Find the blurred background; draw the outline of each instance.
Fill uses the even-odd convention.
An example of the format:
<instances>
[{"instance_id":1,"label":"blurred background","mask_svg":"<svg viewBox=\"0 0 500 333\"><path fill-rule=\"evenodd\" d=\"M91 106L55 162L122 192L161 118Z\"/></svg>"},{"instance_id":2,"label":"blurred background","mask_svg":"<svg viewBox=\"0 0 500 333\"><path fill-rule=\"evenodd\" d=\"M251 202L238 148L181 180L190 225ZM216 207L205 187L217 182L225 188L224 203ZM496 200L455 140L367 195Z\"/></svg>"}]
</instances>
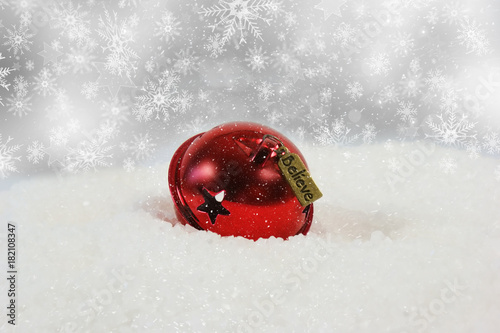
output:
<instances>
[{"instance_id":1,"label":"blurred background","mask_svg":"<svg viewBox=\"0 0 500 333\"><path fill-rule=\"evenodd\" d=\"M46 174L61 176L116 167L132 172L137 166L169 161L174 149L189 137L224 122L236 120L256 121L275 128L301 144L346 146L364 144L382 144L389 150L408 141L424 140L466 151L471 159L486 157L498 159L500 152L500 113L499 2L494 0L454 1L422 0L367 1L359 0L182 0L154 1L116 0L98 1L0 0L0 177L4 190L22 178ZM442 163L443 172L451 173L461 166L451 159ZM492 181L500 181L500 165L491 176ZM388 168L397 168L396 161L388 162Z\"/></svg>"}]
</instances>

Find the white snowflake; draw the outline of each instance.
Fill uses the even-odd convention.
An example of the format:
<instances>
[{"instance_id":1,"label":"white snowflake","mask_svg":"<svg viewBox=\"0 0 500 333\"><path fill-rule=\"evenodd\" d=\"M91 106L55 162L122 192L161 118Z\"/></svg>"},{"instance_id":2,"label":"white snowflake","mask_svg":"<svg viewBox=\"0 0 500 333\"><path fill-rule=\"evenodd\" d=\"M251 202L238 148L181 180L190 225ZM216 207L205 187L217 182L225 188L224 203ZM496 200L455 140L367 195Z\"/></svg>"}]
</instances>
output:
<instances>
[{"instance_id":1,"label":"white snowflake","mask_svg":"<svg viewBox=\"0 0 500 333\"><path fill-rule=\"evenodd\" d=\"M52 27L61 29L61 33L67 37L71 41L76 41L78 46L82 46L91 42L90 35L91 35L90 22L86 17L90 14L82 9L81 3L75 8L72 1L65 1L56 6L53 7L53 15L51 15L52 21L51 20Z\"/></svg>"},{"instance_id":2,"label":"white snowflake","mask_svg":"<svg viewBox=\"0 0 500 333\"><path fill-rule=\"evenodd\" d=\"M40 72L34 79L34 91L41 95L45 97L51 95L52 95L56 92L56 88L55 79L52 74L48 68L43 68Z\"/></svg>"},{"instance_id":3,"label":"white snowflake","mask_svg":"<svg viewBox=\"0 0 500 333\"><path fill-rule=\"evenodd\" d=\"M415 97L419 92L420 94L421 89L423 86L422 82L421 75L420 73L409 72L405 75L403 75L401 80L399 83L401 90L402 94L407 96L408 97Z\"/></svg>"},{"instance_id":4,"label":"white snowflake","mask_svg":"<svg viewBox=\"0 0 500 333\"><path fill-rule=\"evenodd\" d=\"M103 39L107 46L102 46L103 51L109 51L109 53L106 57L106 67L112 74L119 75L125 75L129 77L134 73L137 67L135 61L139 58L137 54L129 45L134 42L134 28L129 19L119 21L116 12L111 15L107 10L104 11L105 17L100 16L97 34Z\"/></svg>"},{"instance_id":5,"label":"white snowflake","mask_svg":"<svg viewBox=\"0 0 500 333\"><path fill-rule=\"evenodd\" d=\"M433 69L427 74L427 78L425 79L425 83L433 90L439 90L443 88L445 86L446 82L445 78L442 74L442 71L438 69Z\"/></svg>"},{"instance_id":6,"label":"white snowflake","mask_svg":"<svg viewBox=\"0 0 500 333\"><path fill-rule=\"evenodd\" d=\"M68 143L69 137L70 134L66 128L61 127L57 127L52 129L51 128L49 137L51 144L52 144L56 146L64 146Z\"/></svg>"},{"instance_id":7,"label":"white snowflake","mask_svg":"<svg viewBox=\"0 0 500 333\"><path fill-rule=\"evenodd\" d=\"M410 122L415 120L415 117L417 113L416 109L411 101L405 102L404 101L399 103L399 107L397 110L397 114L400 116L401 120Z\"/></svg>"},{"instance_id":8,"label":"white snowflake","mask_svg":"<svg viewBox=\"0 0 500 333\"><path fill-rule=\"evenodd\" d=\"M500 138L498 134L499 133L489 132L483 138L483 148L485 149L488 154L493 154L500 153Z\"/></svg>"},{"instance_id":9,"label":"white snowflake","mask_svg":"<svg viewBox=\"0 0 500 333\"><path fill-rule=\"evenodd\" d=\"M218 4L208 8L204 8L200 13L206 16L214 16L218 18L217 22L212 27L213 30L220 26L224 27L223 41L226 42L238 31L240 44L246 42L245 37L245 31L249 31L256 38L262 39L262 32L260 28L257 24L258 19L270 25L271 19L265 17L266 12L273 12L276 5L275 0L220 0Z\"/></svg>"},{"instance_id":10,"label":"white snowflake","mask_svg":"<svg viewBox=\"0 0 500 333\"><path fill-rule=\"evenodd\" d=\"M389 170L393 172L397 172L402 168L402 164L400 160L400 159L393 157L389 159L388 158L387 165Z\"/></svg>"},{"instance_id":11,"label":"white snowflake","mask_svg":"<svg viewBox=\"0 0 500 333\"><path fill-rule=\"evenodd\" d=\"M296 57L293 51L285 45L275 52L274 51L272 55L274 59L273 65L275 68L279 68L284 71L288 73L293 72L299 70L301 65L299 60Z\"/></svg>"},{"instance_id":12,"label":"white snowflake","mask_svg":"<svg viewBox=\"0 0 500 333\"><path fill-rule=\"evenodd\" d=\"M193 95L186 90L182 90L182 92L177 96L176 101L175 111L182 113L184 113L189 110L190 110L193 104Z\"/></svg>"},{"instance_id":13,"label":"white snowflake","mask_svg":"<svg viewBox=\"0 0 500 333\"><path fill-rule=\"evenodd\" d=\"M348 96L354 100L356 100L360 98L363 94L364 89L363 88L359 82L355 81L356 82L349 83L347 84L347 88L345 91L345 92Z\"/></svg>"},{"instance_id":14,"label":"white snowflake","mask_svg":"<svg viewBox=\"0 0 500 333\"><path fill-rule=\"evenodd\" d=\"M328 87L324 88L320 91L320 99L321 103L326 104L330 103L332 99L333 93L332 94L332 89Z\"/></svg>"},{"instance_id":15,"label":"white snowflake","mask_svg":"<svg viewBox=\"0 0 500 333\"><path fill-rule=\"evenodd\" d=\"M491 53L490 43L484 32L476 22L470 22L469 20L465 20L461 25L458 31L459 33L458 37L457 37L459 44L465 46L468 52L466 53L473 53L480 56L486 55Z\"/></svg>"},{"instance_id":16,"label":"white snowflake","mask_svg":"<svg viewBox=\"0 0 500 333\"><path fill-rule=\"evenodd\" d=\"M15 69L13 69L9 67L0 67L0 87L5 88L3 89L9 90L10 83L7 82L6 77ZM2 53L0 51L0 60L2 60L6 58L2 57ZM0 98L0 102L1 104L1 100Z\"/></svg>"},{"instance_id":17,"label":"white snowflake","mask_svg":"<svg viewBox=\"0 0 500 333\"><path fill-rule=\"evenodd\" d=\"M144 134L142 133L138 135L140 136L134 135L134 140L130 142L128 148L134 156L136 160L144 160L150 156L155 151L156 144L152 142L149 136L149 132Z\"/></svg>"},{"instance_id":18,"label":"white snowflake","mask_svg":"<svg viewBox=\"0 0 500 333\"><path fill-rule=\"evenodd\" d=\"M15 92L15 94L11 97L7 98L7 105L8 109L7 111L12 113L17 116L21 117L28 114L28 113L32 111L31 106L31 96L27 96L27 95L19 92Z\"/></svg>"},{"instance_id":19,"label":"white snowflake","mask_svg":"<svg viewBox=\"0 0 500 333\"><path fill-rule=\"evenodd\" d=\"M90 100L94 99L97 95L99 88L98 83L95 81L89 81L83 83L81 92L84 97L89 100Z\"/></svg>"},{"instance_id":20,"label":"white snowflake","mask_svg":"<svg viewBox=\"0 0 500 333\"><path fill-rule=\"evenodd\" d=\"M466 145L466 150L468 154L471 159L477 159L479 156L481 151L481 147L477 141L475 140L470 140Z\"/></svg>"},{"instance_id":21,"label":"white snowflake","mask_svg":"<svg viewBox=\"0 0 500 333\"><path fill-rule=\"evenodd\" d=\"M205 49L210 52L210 56L214 58L216 58L220 55L225 52L224 44L225 46L225 44L220 35L220 34L216 33L208 38L208 41L205 45Z\"/></svg>"},{"instance_id":22,"label":"white snowflake","mask_svg":"<svg viewBox=\"0 0 500 333\"><path fill-rule=\"evenodd\" d=\"M456 112L457 109L459 105L458 102L458 97L457 93L453 90L448 90L442 94L441 98L440 109L446 113L455 112Z\"/></svg>"},{"instance_id":23,"label":"white snowflake","mask_svg":"<svg viewBox=\"0 0 500 333\"><path fill-rule=\"evenodd\" d=\"M386 54L384 53L380 53L378 54L373 56L369 59L368 60L368 65L371 71L376 75L385 75L390 69L390 63L388 58Z\"/></svg>"},{"instance_id":24,"label":"white snowflake","mask_svg":"<svg viewBox=\"0 0 500 333\"><path fill-rule=\"evenodd\" d=\"M259 99L266 101L269 100L270 97L274 96L274 90L271 83L267 82L268 81L264 81L259 85L257 87L258 95Z\"/></svg>"},{"instance_id":25,"label":"white snowflake","mask_svg":"<svg viewBox=\"0 0 500 333\"><path fill-rule=\"evenodd\" d=\"M389 103L393 103L397 101L398 99L398 94L394 85L390 85L386 86L380 91L379 96L379 104L383 105Z\"/></svg>"},{"instance_id":26,"label":"white snowflake","mask_svg":"<svg viewBox=\"0 0 500 333\"><path fill-rule=\"evenodd\" d=\"M92 63L96 60L96 58L92 51L89 47L81 47L77 48L72 48L67 56L67 62L72 69L74 74L83 74L91 72L93 69Z\"/></svg>"},{"instance_id":27,"label":"white snowflake","mask_svg":"<svg viewBox=\"0 0 500 333\"><path fill-rule=\"evenodd\" d=\"M129 117L130 113L128 104L122 101L115 97L112 101L104 101L101 106L102 116L105 120L115 124L118 126L129 121Z\"/></svg>"},{"instance_id":28,"label":"white snowflake","mask_svg":"<svg viewBox=\"0 0 500 333\"><path fill-rule=\"evenodd\" d=\"M132 158L128 157L124 159L123 163L123 167L125 171L130 173L130 172L134 171L136 166L134 165L136 164L134 160Z\"/></svg>"},{"instance_id":29,"label":"white snowflake","mask_svg":"<svg viewBox=\"0 0 500 333\"><path fill-rule=\"evenodd\" d=\"M30 51L30 45L34 42L30 40L34 35L30 33L27 26L21 26L18 28L14 25L12 30L7 28L7 35L4 35L4 38L8 40L2 45L9 46L8 51L13 50L13 54L16 55L19 53L22 54L26 51Z\"/></svg>"},{"instance_id":30,"label":"white snowflake","mask_svg":"<svg viewBox=\"0 0 500 333\"><path fill-rule=\"evenodd\" d=\"M112 164L106 160L112 158L112 154L108 153L114 146L107 146L106 141L95 138L91 138L81 141L77 148L69 148L67 157L66 158L66 164L65 169L74 173L82 171L86 172L92 170L96 171L98 167L107 167Z\"/></svg>"},{"instance_id":31,"label":"white snowflake","mask_svg":"<svg viewBox=\"0 0 500 333\"><path fill-rule=\"evenodd\" d=\"M20 160L20 156L14 157L13 154L22 146L16 145L8 146L9 142L13 140L10 136L5 143L2 140L2 135L0 132L0 177L3 179L7 178L12 172L18 172L15 162Z\"/></svg>"},{"instance_id":32,"label":"white snowflake","mask_svg":"<svg viewBox=\"0 0 500 333\"><path fill-rule=\"evenodd\" d=\"M145 85L141 90L145 93L136 97L136 99L133 110L133 114L136 116L137 120L144 121L150 120L152 115L156 113L156 118L159 119L160 114L163 116L164 120L169 120L169 111L175 111L177 106L178 97L177 86L179 79L178 75L176 73L168 71L164 71L156 82L150 79L148 79Z\"/></svg>"},{"instance_id":33,"label":"white snowflake","mask_svg":"<svg viewBox=\"0 0 500 333\"><path fill-rule=\"evenodd\" d=\"M261 45L258 49L255 45L253 48L247 51L245 61L247 62L250 67L252 71L256 71L260 73L260 71L266 68L268 64L267 63L269 59L270 58L266 56L266 52L262 50L262 46Z\"/></svg>"},{"instance_id":34,"label":"white snowflake","mask_svg":"<svg viewBox=\"0 0 500 333\"><path fill-rule=\"evenodd\" d=\"M439 162L439 166L440 170L446 174L453 174L456 172L457 166L457 160L449 156L444 156Z\"/></svg>"},{"instance_id":35,"label":"white snowflake","mask_svg":"<svg viewBox=\"0 0 500 333\"><path fill-rule=\"evenodd\" d=\"M34 164L38 164L40 160L44 159L45 153L45 148L44 144L39 142L40 141L33 141L33 142L27 149L27 160Z\"/></svg>"},{"instance_id":36,"label":"white snowflake","mask_svg":"<svg viewBox=\"0 0 500 333\"><path fill-rule=\"evenodd\" d=\"M365 144L369 144L373 142L376 136L377 131L376 130L375 126L373 124L367 123L369 124L365 124L361 134L362 136L363 141Z\"/></svg>"},{"instance_id":37,"label":"white snowflake","mask_svg":"<svg viewBox=\"0 0 500 333\"><path fill-rule=\"evenodd\" d=\"M358 33L358 29L351 27L350 23L341 22L340 24L333 33L333 39L340 44L341 47L345 47L349 45L350 44L354 44L356 40L356 37Z\"/></svg>"},{"instance_id":38,"label":"white snowflake","mask_svg":"<svg viewBox=\"0 0 500 333\"><path fill-rule=\"evenodd\" d=\"M406 33L398 32L392 41L392 48L396 54L397 55L401 56L405 56L409 54L413 48L414 44L414 40L409 33Z\"/></svg>"},{"instance_id":39,"label":"white snowflake","mask_svg":"<svg viewBox=\"0 0 500 333\"><path fill-rule=\"evenodd\" d=\"M462 22L467 16L468 8L460 1L454 1L450 2L446 2L443 7L443 11L442 15L444 23L452 24L456 24Z\"/></svg>"},{"instance_id":40,"label":"white snowflake","mask_svg":"<svg viewBox=\"0 0 500 333\"><path fill-rule=\"evenodd\" d=\"M177 53L176 54L177 60L175 61L174 66L175 70L180 73L184 75L192 74L192 72L198 70L198 61L199 57L195 56L194 52L189 49L184 49Z\"/></svg>"},{"instance_id":41,"label":"white snowflake","mask_svg":"<svg viewBox=\"0 0 500 333\"><path fill-rule=\"evenodd\" d=\"M164 11L161 16L161 20L156 22L155 35L156 36L161 38L167 43L175 39L175 37L179 36L181 28L180 29L180 24L174 16L172 12L168 11Z\"/></svg>"},{"instance_id":42,"label":"white snowflake","mask_svg":"<svg viewBox=\"0 0 500 333\"><path fill-rule=\"evenodd\" d=\"M315 138L320 144L325 145L333 144L337 146L341 146L350 144L354 142L359 138L359 134L350 135L351 129L346 126L342 118L335 118L331 126L323 125L314 130L316 133Z\"/></svg>"},{"instance_id":43,"label":"white snowflake","mask_svg":"<svg viewBox=\"0 0 500 333\"><path fill-rule=\"evenodd\" d=\"M476 137L476 135L469 132L475 127L475 123L467 121L467 116L463 115L460 118L455 111L453 112L449 112L445 118L442 114L437 116L439 123L433 122L431 117L425 122L434 133L433 135L426 134L426 137L435 138L440 143L447 145L451 145L459 147L463 147L466 146L468 140Z\"/></svg>"}]
</instances>

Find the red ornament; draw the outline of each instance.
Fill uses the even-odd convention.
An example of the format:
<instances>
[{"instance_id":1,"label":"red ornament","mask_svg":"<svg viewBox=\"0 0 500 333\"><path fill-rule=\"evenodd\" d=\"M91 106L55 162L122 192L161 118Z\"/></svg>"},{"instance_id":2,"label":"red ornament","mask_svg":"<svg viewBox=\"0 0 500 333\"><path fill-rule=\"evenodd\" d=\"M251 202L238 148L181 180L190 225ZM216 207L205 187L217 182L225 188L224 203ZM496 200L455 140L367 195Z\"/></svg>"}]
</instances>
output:
<instances>
[{"instance_id":1,"label":"red ornament","mask_svg":"<svg viewBox=\"0 0 500 333\"><path fill-rule=\"evenodd\" d=\"M301 233L305 235L309 230L313 215L313 204L302 206L278 166L277 149L284 144L291 153L296 153L304 161L303 157L295 145L281 134L270 128L258 124L245 122L234 122L218 126L206 132L194 136L182 144L175 153L170 163L168 177L171 194L175 204L177 217L181 222L202 230L208 230L224 236L242 236L250 239L267 238L272 236L286 238Z\"/></svg>"}]
</instances>

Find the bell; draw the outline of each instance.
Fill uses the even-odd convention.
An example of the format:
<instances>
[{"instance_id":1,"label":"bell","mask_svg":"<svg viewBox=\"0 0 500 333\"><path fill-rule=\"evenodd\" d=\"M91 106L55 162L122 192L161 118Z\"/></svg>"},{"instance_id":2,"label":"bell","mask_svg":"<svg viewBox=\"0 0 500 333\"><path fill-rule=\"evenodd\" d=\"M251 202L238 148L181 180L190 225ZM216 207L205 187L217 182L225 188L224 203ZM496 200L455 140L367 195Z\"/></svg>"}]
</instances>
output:
<instances>
[{"instance_id":1,"label":"bell","mask_svg":"<svg viewBox=\"0 0 500 333\"><path fill-rule=\"evenodd\" d=\"M261 238L278 237L286 239L291 236L299 234L306 234L310 228L313 216L313 204L304 205L300 203L297 196L278 165L280 153L283 149L304 161L303 156L295 145L283 135L272 129L255 123L243 122L233 122L218 126L206 132L195 135L183 143L174 154L169 167L168 176L169 187L175 205L177 218L184 224L189 224L198 230L207 230L225 236L240 236L254 240Z\"/></svg>"}]
</instances>

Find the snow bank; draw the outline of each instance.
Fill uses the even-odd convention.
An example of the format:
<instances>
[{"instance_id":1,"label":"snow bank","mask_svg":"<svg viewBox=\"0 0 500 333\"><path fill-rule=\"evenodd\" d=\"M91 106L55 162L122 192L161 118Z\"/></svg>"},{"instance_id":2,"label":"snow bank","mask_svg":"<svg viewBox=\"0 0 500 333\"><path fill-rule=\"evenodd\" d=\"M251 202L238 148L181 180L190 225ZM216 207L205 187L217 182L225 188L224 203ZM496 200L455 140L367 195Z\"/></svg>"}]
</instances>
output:
<instances>
[{"instance_id":1,"label":"snow bank","mask_svg":"<svg viewBox=\"0 0 500 333\"><path fill-rule=\"evenodd\" d=\"M485 158L470 160L464 152L436 147L426 143L408 143L391 146L374 145L339 149L313 147L303 150L315 179L325 196L317 202L315 220L309 234L288 239L262 239L256 242L240 238L225 238L176 223L167 185L167 163L129 173L120 169L58 178L42 178L25 181L0 194L1 221L13 221L18 227L18 332L392 332L497 332L500 325L500 208L500 183L491 180L499 161ZM445 158L455 160L457 168L440 168ZM12 328L2 320L1 332ZM2 244L7 239L2 229Z\"/></svg>"}]
</instances>

